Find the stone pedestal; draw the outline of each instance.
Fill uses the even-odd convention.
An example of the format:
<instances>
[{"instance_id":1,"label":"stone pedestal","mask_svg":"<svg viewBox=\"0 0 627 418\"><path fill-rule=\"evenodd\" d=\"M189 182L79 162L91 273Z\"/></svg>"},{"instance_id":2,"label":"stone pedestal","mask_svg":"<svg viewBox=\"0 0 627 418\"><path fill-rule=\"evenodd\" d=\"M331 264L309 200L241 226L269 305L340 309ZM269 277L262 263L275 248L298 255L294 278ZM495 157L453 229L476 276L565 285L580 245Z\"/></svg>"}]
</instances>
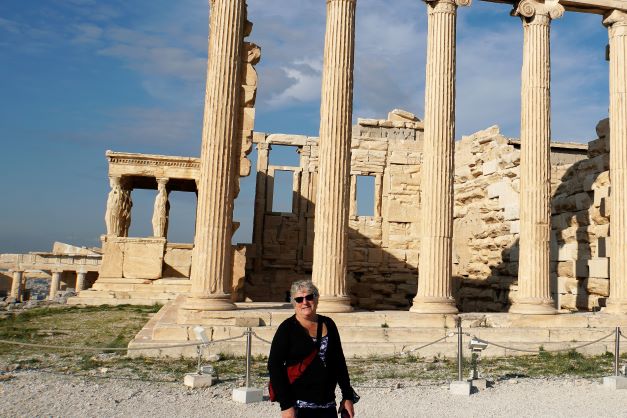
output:
<instances>
[{"instance_id":1,"label":"stone pedestal","mask_svg":"<svg viewBox=\"0 0 627 418\"><path fill-rule=\"evenodd\" d=\"M235 142L240 138L239 111L240 107L242 55L245 20L245 0L215 0L211 3L211 15L206 89L203 127L196 227L191 273L192 290L182 309L192 310L229 310L236 309L230 298L232 272L233 200L238 156L235 151L239 149Z\"/></svg>"},{"instance_id":2,"label":"stone pedestal","mask_svg":"<svg viewBox=\"0 0 627 418\"><path fill-rule=\"evenodd\" d=\"M58 293L62 272L60 271L52 271L52 276L49 293L49 300L52 300L56 297L57 291Z\"/></svg>"},{"instance_id":3,"label":"stone pedestal","mask_svg":"<svg viewBox=\"0 0 627 418\"><path fill-rule=\"evenodd\" d=\"M243 387L241 388L236 388L233 390L232 397L233 401L246 404L250 403L259 402L263 401L263 393L262 389L255 388L249 387Z\"/></svg>"},{"instance_id":4,"label":"stone pedestal","mask_svg":"<svg viewBox=\"0 0 627 418\"><path fill-rule=\"evenodd\" d=\"M354 52L355 0L327 0L327 21L325 39L321 105L319 168L315 208L314 249L312 272L312 279L321 292L318 308L319 312L346 312L352 310L346 287L346 282L348 255L348 239L350 148L351 136Z\"/></svg>"},{"instance_id":5,"label":"stone pedestal","mask_svg":"<svg viewBox=\"0 0 627 418\"><path fill-rule=\"evenodd\" d=\"M611 376L603 378L603 386L608 389L615 390L623 389L627 389L627 377L623 376Z\"/></svg>"},{"instance_id":6,"label":"stone pedestal","mask_svg":"<svg viewBox=\"0 0 627 418\"><path fill-rule=\"evenodd\" d=\"M510 309L510 313L533 314L552 314L557 312L550 294L550 223L551 219L550 200L551 196L550 177L551 173L550 154L551 129L550 124L550 25L552 19L560 17L565 9L556 2L552 3L543 3L533 0L524 0L518 4L514 14L520 16L523 23L524 35L521 101L520 223L520 253L518 280L518 293Z\"/></svg>"},{"instance_id":7,"label":"stone pedestal","mask_svg":"<svg viewBox=\"0 0 627 418\"><path fill-rule=\"evenodd\" d=\"M605 312L623 314L627 314L627 259L625 255L627 251L627 13L620 11L613 11L606 16L603 22L608 27L610 56L610 74L609 78L610 90L610 155L611 211L610 269L610 291Z\"/></svg>"},{"instance_id":8,"label":"stone pedestal","mask_svg":"<svg viewBox=\"0 0 627 418\"><path fill-rule=\"evenodd\" d=\"M427 1L428 13L428 35L425 103L425 122L422 176L421 240L419 264L418 290L410 311L421 313L458 313L452 293L452 262L453 196L455 112L456 13L458 5L466 5L471 1L447 0Z\"/></svg>"},{"instance_id":9,"label":"stone pedestal","mask_svg":"<svg viewBox=\"0 0 627 418\"><path fill-rule=\"evenodd\" d=\"M450 385L449 390L452 395L455 395L470 396L471 392L472 386L471 382L467 381L454 381L450 383Z\"/></svg>"},{"instance_id":10,"label":"stone pedestal","mask_svg":"<svg viewBox=\"0 0 627 418\"><path fill-rule=\"evenodd\" d=\"M213 381L213 376L209 374L190 373L185 375L184 380L184 385L193 388L199 388L208 387L212 385Z\"/></svg>"}]
</instances>

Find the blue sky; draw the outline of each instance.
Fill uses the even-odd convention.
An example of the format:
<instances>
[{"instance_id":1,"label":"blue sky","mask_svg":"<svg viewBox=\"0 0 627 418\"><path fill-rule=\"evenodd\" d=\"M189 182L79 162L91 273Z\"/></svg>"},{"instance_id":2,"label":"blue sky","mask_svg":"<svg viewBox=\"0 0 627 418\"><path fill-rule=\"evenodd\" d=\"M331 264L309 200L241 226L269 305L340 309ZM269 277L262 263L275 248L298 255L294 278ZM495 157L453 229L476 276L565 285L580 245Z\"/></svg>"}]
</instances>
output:
<instances>
[{"instance_id":1,"label":"blue sky","mask_svg":"<svg viewBox=\"0 0 627 418\"><path fill-rule=\"evenodd\" d=\"M0 252L49 251L54 240L96 247L105 228L103 219L108 188L105 150L192 156L199 155L207 43L208 11L207 0L3 0L0 4L0 176ZM256 131L317 135L325 12L324 0L249 0L249 19L255 24L250 40L261 46ZM510 6L476 1L471 7L458 10L457 137L498 123L506 136L518 137L519 125L522 30L520 19L509 16ZM424 73L426 34L426 6L419 0L358 0L357 17L354 117L385 117L389 109L402 108L423 116ZM595 122L607 116L608 67L604 56L608 37L600 16L568 13L552 24L552 72L553 139L582 142L594 139ZM170 240L181 242L192 241L196 199L188 194L173 193ZM135 236L149 236L154 191L135 191L131 233ZM250 216L254 198L254 179L247 178L237 202L235 217L243 223L236 238L240 242L250 241Z\"/></svg>"}]
</instances>

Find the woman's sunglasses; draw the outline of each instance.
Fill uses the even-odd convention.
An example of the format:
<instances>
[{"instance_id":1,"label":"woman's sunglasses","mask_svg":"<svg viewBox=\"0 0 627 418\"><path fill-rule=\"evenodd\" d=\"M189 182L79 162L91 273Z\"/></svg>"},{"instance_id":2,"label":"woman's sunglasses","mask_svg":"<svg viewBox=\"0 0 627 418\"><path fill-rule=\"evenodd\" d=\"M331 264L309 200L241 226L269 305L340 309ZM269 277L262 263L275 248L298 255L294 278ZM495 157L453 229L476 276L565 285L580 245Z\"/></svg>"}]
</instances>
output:
<instances>
[{"instance_id":1,"label":"woman's sunglasses","mask_svg":"<svg viewBox=\"0 0 627 418\"><path fill-rule=\"evenodd\" d=\"M309 294L305 296L294 297L294 300L295 302L300 304L301 303L305 300L309 301L313 301L315 297L314 294Z\"/></svg>"}]
</instances>

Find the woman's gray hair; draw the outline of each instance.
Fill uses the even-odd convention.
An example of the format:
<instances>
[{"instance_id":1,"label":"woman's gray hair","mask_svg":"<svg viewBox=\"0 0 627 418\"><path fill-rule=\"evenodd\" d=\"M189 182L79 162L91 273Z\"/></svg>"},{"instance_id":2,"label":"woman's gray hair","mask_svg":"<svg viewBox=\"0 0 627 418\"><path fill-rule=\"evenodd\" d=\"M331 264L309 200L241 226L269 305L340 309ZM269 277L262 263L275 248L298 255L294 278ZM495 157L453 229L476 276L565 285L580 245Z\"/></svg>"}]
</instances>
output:
<instances>
[{"instance_id":1,"label":"woman's gray hair","mask_svg":"<svg viewBox=\"0 0 627 418\"><path fill-rule=\"evenodd\" d=\"M316 299L317 299L319 295L319 291L317 287L313 283L311 280L299 280L292 283L290 291L290 300L293 304L294 300L294 297L298 292L303 291L313 294Z\"/></svg>"}]
</instances>

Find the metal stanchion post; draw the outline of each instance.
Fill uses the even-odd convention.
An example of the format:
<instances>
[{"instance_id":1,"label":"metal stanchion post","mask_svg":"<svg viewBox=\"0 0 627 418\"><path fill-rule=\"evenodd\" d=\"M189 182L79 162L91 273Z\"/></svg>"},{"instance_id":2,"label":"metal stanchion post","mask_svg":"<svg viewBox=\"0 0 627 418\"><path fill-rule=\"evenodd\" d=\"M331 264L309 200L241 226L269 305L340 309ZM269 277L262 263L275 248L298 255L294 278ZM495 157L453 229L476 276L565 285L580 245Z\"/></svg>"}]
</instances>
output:
<instances>
[{"instance_id":1,"label":"metal stanchion post","mask_svg":"<svg viewBox=\"0 0 627 418\"><path fill-rule=\"evenodd\" d=\"M245 332L246 336L246 388L250 387L250 379L251 359L251 352L252 334L252 330L249 326Z\"/></svg>"},{"instance_id":2,"label":"metal stanchion post","mask_svg":"<svg viewBox=\"0 0 627 418\"><path fill-rule=\"evenodd\" d=\"M463 360L462 347L462 333L461 318L458 318L457 323L458 345L458 381L462 381L463 379L463 375L462 364Z\"/></svg>"},{"instance_id":3,"label":"metal stanchion post","mask_svg":"<svg viewBox=\"0 0 627 418\"><path fill-rule=\"evenodd\" d=\"M620 349L620 333L621 335L620 327L617 326L615 330L615 376L619 376L619 369Z\"/></svg>"},{"instance_id":4,"label":"metal stanchion post","mask_svg":"<svg viewBox=\"0 0 627 418\"><path fill-rule=\"evenodd\" d=\"M251 362L252 344L252 336L253 332L251 327L248 327L244 333L246 336L246 368L245 387L234 388L232 398L235 402L244 403L248 403L259 402L263 400L263 390L258 388L250 387Z\"/></svg>"},{"instance_id":5,"label":"metal stanchion post","mask_svg":"<svg viewBox=\"0 0 627 418\"><path fill-rule=\"evenodd\" d=\"M462 343L463 345L462 331L461 318L457 318L457 332L458 340L457 338L458 370L458 374L457 381L451 382L449 390L452 394L459 395L469 396L471 393L471 382L463 380L463 369L462 365L463 359L462 348L463 350Z\"/></svg>"},{"instance_id":6,"label":"metal stanchion post","mask_svg":"<svg viewBox=\"0 0 627 418\"><path fill-rule=\"evenodd\" d=\"M620 352L620 336L621 334L620 327L617 326L615 329L615 350L614 357L615 355L614 364L615 372L613 376L608 376L603 378L603 385L608 388L613 390L620 389L627 389L627 376L620 376L619 370Z\"/></svg>"},{"instance_id":7,"label":"metal stanchion post","mask_svg":"<svg viewBox=\"0 0 627 418\"><path fill-rule=\"evenodd\" d=\"M202 373L202 364L201 366L202 358L202 352L203 348L201 344L197 345L197 371L198 375L201 375Z\"/></svg>"}]
</instances>

